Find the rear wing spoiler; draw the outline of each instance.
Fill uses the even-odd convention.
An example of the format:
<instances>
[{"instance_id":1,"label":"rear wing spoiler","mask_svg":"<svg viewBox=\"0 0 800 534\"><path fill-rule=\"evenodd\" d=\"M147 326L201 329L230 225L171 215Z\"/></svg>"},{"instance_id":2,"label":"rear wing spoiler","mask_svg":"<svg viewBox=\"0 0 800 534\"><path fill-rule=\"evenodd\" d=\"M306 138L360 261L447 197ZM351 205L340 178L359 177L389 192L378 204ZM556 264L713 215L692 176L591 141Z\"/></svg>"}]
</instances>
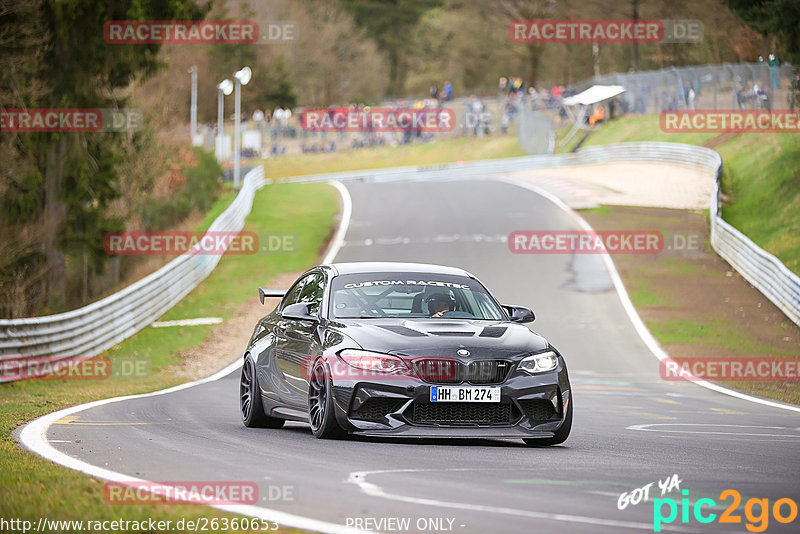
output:
<instances>
[{"instance_id":1,"label":"rear wing spoiler","mask_svg":"<svg viewBox=\"0 0 800 534\"><path fill-rule=\"evenodd\" d=\"M265 298L281 298L285 295L287 290L283 289L271 289L259 288L259 299L262 305L264 304Z\"/></svg>"}]
</instances>

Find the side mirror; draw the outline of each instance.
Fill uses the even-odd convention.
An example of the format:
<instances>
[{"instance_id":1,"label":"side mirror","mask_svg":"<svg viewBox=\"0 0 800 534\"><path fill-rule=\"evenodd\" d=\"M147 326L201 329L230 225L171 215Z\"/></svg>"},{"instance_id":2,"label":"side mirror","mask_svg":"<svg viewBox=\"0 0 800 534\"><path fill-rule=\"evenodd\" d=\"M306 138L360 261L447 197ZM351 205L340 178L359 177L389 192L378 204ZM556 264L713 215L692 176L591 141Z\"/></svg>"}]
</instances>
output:
<instances>
[{"instance_id":1,"label":"side mirror","mask_svg":"<svg viewBox=\"0 0 800 534\"><path fill-rule=\"evenodd\" d=\"M281 312L282 318L317 322L318 318L309 313L308 305L305 303L296 303L286 306Z\"/></svg>"},{"instance_id":2,"label":"side mirror","mask_svg":"<svg viewBox=\"0 0 800 534\"><path fill-rule=\"evenodd\" d=\"M259 287L259 299L262 305L264 304L265 298L282 298L285 294L287 290L279 289L267 289Z\"/></svg>"},{"instance_id":3,"label":"side mirror","mask_svg":"<svg viewBox=\"0 0 800 534\"><path fill-rule=\"evenodd\" d=\"M506 311L510 317L512 322L525 323L533 322L535 320L535 316L532 310L528 308L520 306L503 305L503 307Z\"/></svg>"}]
</instances>

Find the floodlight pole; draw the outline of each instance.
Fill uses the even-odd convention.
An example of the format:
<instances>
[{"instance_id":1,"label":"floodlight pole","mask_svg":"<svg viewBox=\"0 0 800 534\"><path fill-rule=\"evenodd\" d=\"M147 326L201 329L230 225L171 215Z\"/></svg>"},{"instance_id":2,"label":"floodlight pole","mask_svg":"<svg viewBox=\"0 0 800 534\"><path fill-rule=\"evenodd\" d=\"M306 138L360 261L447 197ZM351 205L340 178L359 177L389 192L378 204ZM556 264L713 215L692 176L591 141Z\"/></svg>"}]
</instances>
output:
<instances>
[{"instance_id":1,"label":"floodlight pole","mask_svg":"<svg viewBox=\"0 0 800 534\"><path fill-rule=\"evenodd\" d=\"M223 133L224 109L224 95L222 90L218 88L218 111L217 116L218 120L217 137L220 140Z\"/></svg>"},{"instance_id":2,"label":"floodlight pole","mask_svg":"<svg viewBox=\"0 0 800 534\"><path fill-rule=\"evenodd\" d=\"M237 77L235 77L235 121L234 144L234 189L238 191L240 180L240 168L241 136L241 83Z\"/></svg>"},{"instance_id":3,"label":"floodlight pole","mask_svg":"<svg viewBox=\"0 0 800 534\"><path fill-rule=\"evenodd\" d=\"M246 84L250 81L252 73L251 69L245 66L234 74L235 84L235 121L234 144L234 189L238 190L240 186L240 163L241 141L241 86Z\"/></svg>"},{"instance_id":4,"label":"floodlight pole","mask_svg":"<svg viewBox=\"0 0 800 534\"><path fill-rule=\"evenodd\" d=\"M194 144L197 133L197 70L196 66L191 66L188 71L191 75L191 90L190 125L191 144Z\"/></svg>"},{"instance_id":5,"label":"floodlight pole","mask_svg":"<svg viewBox=\"0 0 800 534\"><path fill-rule=\"evenodd\" d=\"M224 96L231 94L233 85L231 81L227 79L225 79L217 85L218 95L218 121L216 149L218 160L221 162L223 158L222 150L222 146L224 123Z\"/></svg>"}]
</instances>

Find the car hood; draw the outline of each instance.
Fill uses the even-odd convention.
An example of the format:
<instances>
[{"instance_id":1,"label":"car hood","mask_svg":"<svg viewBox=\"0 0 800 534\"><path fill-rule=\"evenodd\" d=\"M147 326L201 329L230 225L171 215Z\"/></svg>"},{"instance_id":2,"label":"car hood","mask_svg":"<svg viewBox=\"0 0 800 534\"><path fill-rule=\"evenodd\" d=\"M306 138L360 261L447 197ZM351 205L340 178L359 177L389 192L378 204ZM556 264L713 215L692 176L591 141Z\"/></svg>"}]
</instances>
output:
<instances>
[{"instance_id":1,"label":"car hood","mask_svg":"<svg viewBox=\"0 0 800 534\"><path fill-rule=\"evenodd\" d=\"M469 350L473 356L497 356L544 350L549 346L543 337L532 332L525 326L520 323L454 319L382 319L340 319L331 325L352 339L366 350L412 356L455 356L454 351L461 348Z\"/></svg>"}]
</instances>

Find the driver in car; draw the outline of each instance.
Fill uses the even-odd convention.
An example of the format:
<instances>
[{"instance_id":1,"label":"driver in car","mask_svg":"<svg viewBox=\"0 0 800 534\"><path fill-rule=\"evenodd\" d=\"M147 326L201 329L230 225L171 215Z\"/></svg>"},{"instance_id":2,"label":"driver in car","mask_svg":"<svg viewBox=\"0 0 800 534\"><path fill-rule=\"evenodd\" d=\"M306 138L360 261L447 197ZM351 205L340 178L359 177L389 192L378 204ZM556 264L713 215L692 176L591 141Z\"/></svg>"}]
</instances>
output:
<instances>
[{"instance_id":1,"label":"driver in car","mask_svg":"<svg viewBox=\"0 0 800 534\"><path fill-rule=\"evenodd\" d=\"M444 314L455 310L455 302L452 297L444 293L436 293L426 298L427 307L431 317L439 318L443 316Z\"/></svg>"}]
</instances>

